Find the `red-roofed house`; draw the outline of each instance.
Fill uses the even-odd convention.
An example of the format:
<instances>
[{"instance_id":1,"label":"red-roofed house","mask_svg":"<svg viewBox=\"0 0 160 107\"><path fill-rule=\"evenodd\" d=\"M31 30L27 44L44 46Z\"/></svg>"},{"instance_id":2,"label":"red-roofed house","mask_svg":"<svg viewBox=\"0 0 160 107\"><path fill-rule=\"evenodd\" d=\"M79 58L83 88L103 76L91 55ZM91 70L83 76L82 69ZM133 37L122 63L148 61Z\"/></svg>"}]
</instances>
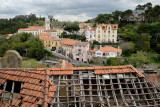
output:
<instances>
[{"instance_id":1,"label":"red-roofed house","mask_svg":"<svg viewBox=\"0 0 160 107\"><path fill-rule=\"evenodd\" d=\"M67 57L73 59L73 48L74 44L78 41L77 40L66 38L65 37L62 41L62 54Z\"/></svg>"},{"instance_id":2,"label":"red-roofed house","mask_svg":"<svg viewBox=\"0 0 160 107\"><path fill-rule=\"evenodd\" d=\"M44 47L49 49L53 49L51 48L54 47L53 44L53 39L48 37L42 37L44 38L40 38L43 42L44 43Z\"/></svg>"},{"instance_id":3,"label":"red-roofed house","mask_svg":"<svg viewBox=\"0 0 160 107\"><path fill-rule=\"evenodd\" d=\"M40 39L45 37L52 38L50 37L52 36L47 33L42 33L38 35L40 36L39 37Z\"/></svg>"},{"instance_id":4,"label":"red-roofed house","mask_svg":"<svg viewBox=\"0 0 160 107\"><path fill-rule=\"evenodd\" d=\"M108 58L113 57L117 57L121 55L122 51L122 49L118 49L111 46L106 46L101 48L95 52L95 57L104 57Z\"/></svg>"},{"instance_id":5,"label":"red-roofed house","mask_svg":"<svg viewBox=\"0 0 160 107\"><path fill-rule=\"evenodd\" d=\"M34 35L34 36L38 36L39 34L44 32L46 29L45 27L41 26L30 26L27 28L22 28L18 30L18 33L25 33L23 32L28 33L30 33Z\"/></svg>"}]
</instances>

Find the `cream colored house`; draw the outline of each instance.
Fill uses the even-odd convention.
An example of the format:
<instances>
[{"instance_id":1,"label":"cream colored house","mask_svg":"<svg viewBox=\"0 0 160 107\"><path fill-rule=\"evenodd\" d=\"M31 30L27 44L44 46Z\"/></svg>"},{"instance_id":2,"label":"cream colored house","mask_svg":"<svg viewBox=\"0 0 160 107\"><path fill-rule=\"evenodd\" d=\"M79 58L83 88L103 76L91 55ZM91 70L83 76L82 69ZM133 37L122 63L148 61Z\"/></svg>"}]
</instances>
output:
<instances>
[{"instance_id":1,"label":"cream colored house","mask_svg":"<svg viewBox=\"0 0 160 107\"><path fill-rule=\"evenodd\" d=\"M62 54L68 58L69 58L73 59L73 50L74 44L78 41L76 40L70 39L66 38L65 37L62 41Z\"/></svg>"},{"instance_id":2,"label":"cream colored house","mask_svg":"<svg viewBox=\"0 0 160 107\"><path fill-rule=\"evenodd\" d=\"M107 43L116 43L117 41L117 36L118 24L99 24L96 29L96 41L97 41L101 43L104 43L102 42Z\"/></svg>"}]
</instances>

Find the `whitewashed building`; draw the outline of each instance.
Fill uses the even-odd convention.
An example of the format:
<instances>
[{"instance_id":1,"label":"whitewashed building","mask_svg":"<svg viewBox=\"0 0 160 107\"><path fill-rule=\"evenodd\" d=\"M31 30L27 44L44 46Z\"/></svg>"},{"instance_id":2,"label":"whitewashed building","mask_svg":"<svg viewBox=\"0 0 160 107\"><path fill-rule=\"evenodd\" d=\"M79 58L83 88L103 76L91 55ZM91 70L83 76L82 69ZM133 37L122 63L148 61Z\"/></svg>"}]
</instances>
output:
<instances>
[{"instance_id":1,"label":"whitewashed building","mask_svg":"<svg viewBox=\"0 0 160 107\"><path fill-rule=\"evenodd\" d=\"M89 41L87 42L91 41L96 40L96 36L95 38L96 34L96 28L92 27L91 27L87 29L85 29L85 33L86 41Z\"/></svg>"},{"instance_id":2,"label":"whitewashed building","mask_svg":"<svg viewBox=\"0 0 160 107\"><path fill-rule=\"evenodd\" d=\"M37 36L42 33L45 33L45 31L50 29L50 20L47 18L45 18L45 26L30 26L27 28L22 28L18 30L18 33L25 33L23 32L28 33L30 33L34 35L35 36Z\"/></svg>"},{"instance_id":3,"label":"whitewashed building","mask_svg":"<svg viewBox=\"0 0 160 107\"><path fill-rule=\"evenodd\" d=\"M104 57L108 58L113 57L117 57L121 56L122 52L122 50L120 49L115 48L110 46L106 46L101 48L95 52L95 57Z\"/></svg>"}]
</instances>

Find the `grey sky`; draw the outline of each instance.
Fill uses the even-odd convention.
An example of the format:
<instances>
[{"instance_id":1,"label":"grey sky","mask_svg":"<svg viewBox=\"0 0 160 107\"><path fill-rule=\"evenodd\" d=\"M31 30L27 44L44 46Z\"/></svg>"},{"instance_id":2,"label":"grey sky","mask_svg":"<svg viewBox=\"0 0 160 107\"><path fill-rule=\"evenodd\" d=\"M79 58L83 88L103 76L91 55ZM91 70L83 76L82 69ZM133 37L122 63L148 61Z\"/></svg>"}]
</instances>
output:
<instances>
[{"instance_id":1,"label":"grey sky","mask_svg":"<svg viewBox=\"0 0 160 107\"><path fill-rule=\"evenodd\" d=\"M77 20L82 21L95 17L99 14L106 13L110 13L116 10L120 10L123 11L127 9L133 9L139 4L144 4L148 2L151 2L153 5L160 4L159 0L0 0L0 18L8 18L16 16L14 15L26 14L35 13L36 15L40 15L45 16L47 13L50 14L54 15L55 18L60 20L71 21L75 21L73 20L79 21Z\"/></svg>"}]
</instances>

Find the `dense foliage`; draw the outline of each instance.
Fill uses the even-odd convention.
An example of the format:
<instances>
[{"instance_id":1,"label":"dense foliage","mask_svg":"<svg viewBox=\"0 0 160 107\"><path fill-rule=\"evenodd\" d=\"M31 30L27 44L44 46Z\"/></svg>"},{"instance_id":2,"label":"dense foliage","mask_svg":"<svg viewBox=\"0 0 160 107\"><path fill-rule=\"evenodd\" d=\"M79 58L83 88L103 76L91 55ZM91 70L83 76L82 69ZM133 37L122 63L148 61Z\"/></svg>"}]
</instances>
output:
<instances>
[{"instance_id":1,"label":"dense foliage","mask_svg":"<svg viewBox=\"0 0 160 107\"><path fill-rule=\"evenodd\" d=\"M72 34L68 34L65 32L63 32L60 37L63 38L68 38L77 40L86 41L86 37L81 35Z\"/></svg>"},{"instance_id":2,"label":"dense foliage","mask_svg":"<svg viewBox=\"0 0 160 107\"><path fill-rule=\"evenodd\" d=\"M42 25L40 26L44 25L44 18L39 18L35 16L37 15L33 14L29 14L31 15L20 15L13 17L15 18L5 19L0 19L0 34L8 34L12 33L10 34L17 32L17 30L21 28L25 28L29 26L38 25Z\"/></svg>"},{"instance_id":3,"label":"dense foliage","mask_svg":"<svg viewBox=\"0 0 160 107\"><path fill-rule=\"evenodd\" d=\"M21 56L24 56L37 59L38 60L42 59L44 57L45 53L45 52L44 48L43 43L39 38L34 36L31 34L26 33L22 33L22 34L15 35L11 37L8 39L5 38L5 36L0 36L0 41L1 39L0 46L0 56L2 57L8 49L9 50L15 50L19 52Z\"/></svg>"}]
</instances>

